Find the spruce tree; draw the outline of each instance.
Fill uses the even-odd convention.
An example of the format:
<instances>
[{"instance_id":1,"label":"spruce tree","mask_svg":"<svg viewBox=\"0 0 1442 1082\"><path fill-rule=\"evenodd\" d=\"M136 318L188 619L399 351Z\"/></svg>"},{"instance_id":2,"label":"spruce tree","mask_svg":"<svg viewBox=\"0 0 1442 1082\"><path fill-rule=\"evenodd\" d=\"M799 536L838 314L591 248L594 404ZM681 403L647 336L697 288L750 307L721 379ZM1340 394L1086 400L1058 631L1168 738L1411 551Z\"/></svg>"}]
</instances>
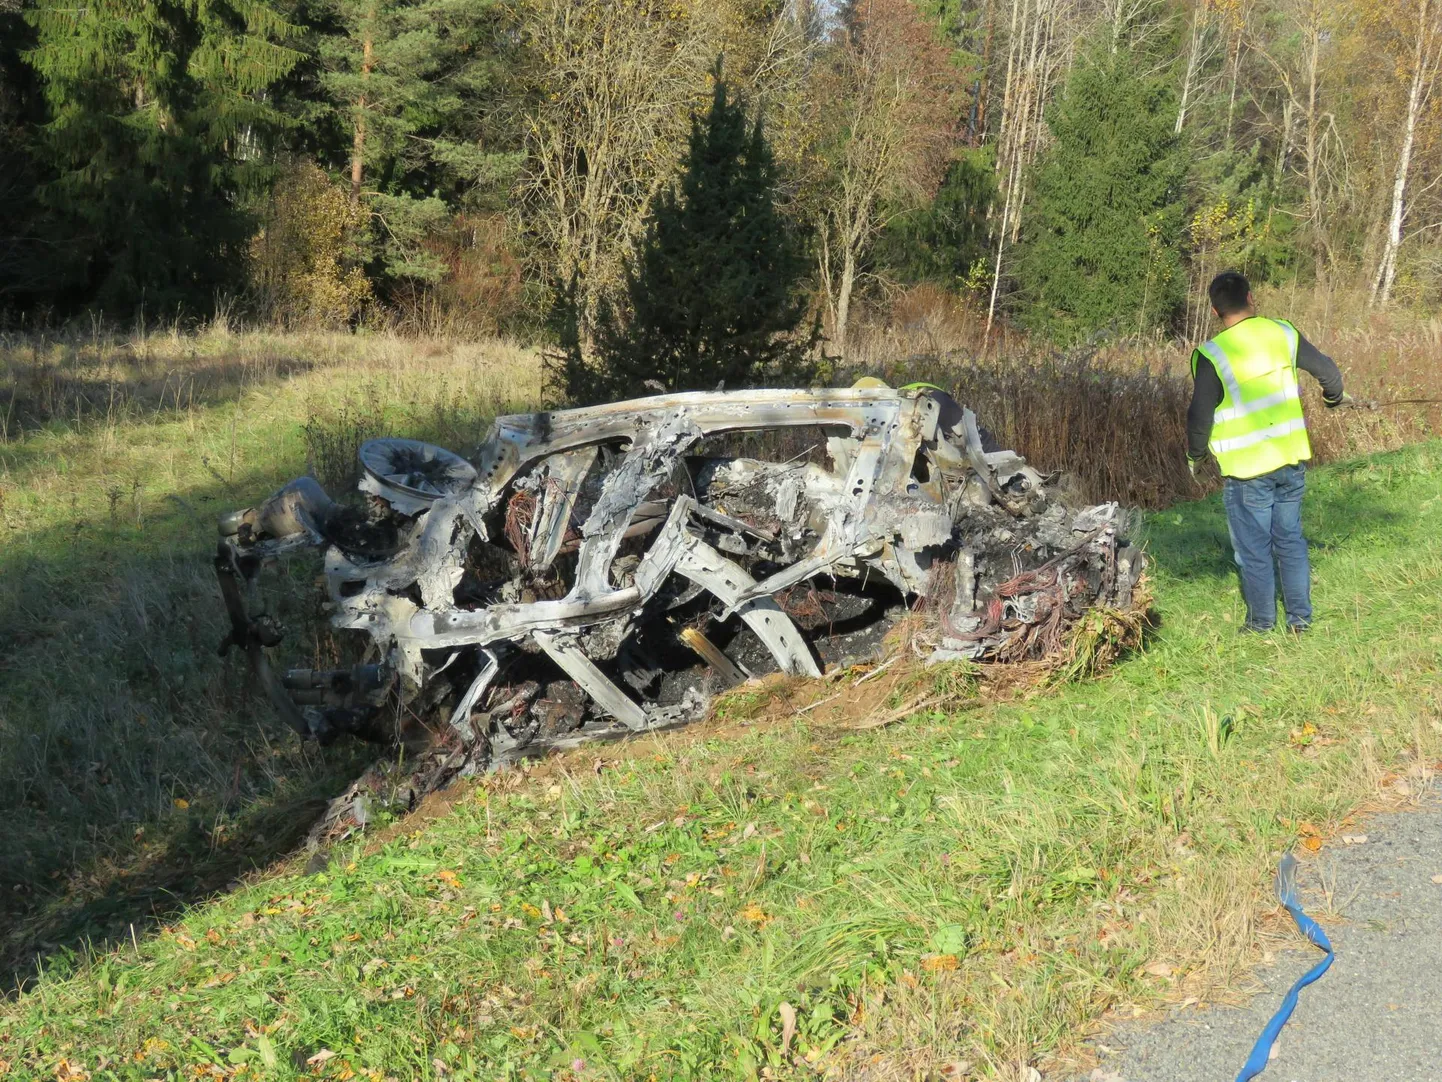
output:
<instances>
[{"instance_id":1,"label":"spruce tree","mask_svg":"<svg viewBox=\"0 0 1442 1082\"><path fill-rule=\"evenodd\" d=\"M809 377L809 357L819 339L819 326L798 335L808 304L798 284L807 266L802 242L791 222L776 208L777 167L759 115L750 122L743 103L731 95L718 65L710 108L704 116L694 114L679 187L662 192L652 207L636 259L627 266L624 302L615 308L604 304L595 321L596 364L579 364L579 337L570 335L570 363L562 365L562 377L571 398L591 401L653 393L657 385L672 391L755 386L768 380L786 384Z\"/></svg>"},{"instance_id":2,"label":"spruce tree","mask_svg":"<svg viewBox=\"0 0 1442 1082\"><path fill-rule=\"evenodd\" d=\"M499 94L511 50L506 0L316 0L309 17L318 28L314 43L319 62L320 112L328 119L346 156L344 167L352 204L364 206L375 218L380 269L392 277L435 281L444 270L421 242L449 221L453 208L501 190L520 159L507 145L493 138L495 110L486 108L487 100Z\"/></svg>"},{"instance_id":3,"label":"spruce tree","mask_svg":"<svg viewBox=\"0 0 1442 1082\"><path fill-rule=\"evenodd\" d=\"M1025 241L1017 268L1023 323L1066 343L1097 334L1143 332L1168 323L1176 315L1185 287L1179 252L1184 213L1181 188L1187 165L1181 140L1175 132L1176 106L1171 88L1161 77L1147 74L1148 64L1125 49L1093 48L1078 64L1047 118L1054 142L1041 161L1025 220Z\"/></svg>"},{"instance_id":4,"label":"spruce tree","mask_svg":"<svg viewBox=\"0 0 1442 1082\"><path fill-rule=\"evenodd\" d=\"M33 44L33 31L22 19L18 10L5 10L4 0L0 0L0 326L6 322L8 311L42 296L65 281L66 260L51 231L51 224L35 198L35 189L46 179L36 155L35 137L45 119L43 102L32 71L20 58Z\"/></svg>"},{"instance_id":5,"label":"spruce tree","mask_svg":"<svg viewBox=\"0 0 1442 1082\"><path fill-rule=\"evenodd\" d=\"M289 72L301 55L287 44L296 30L262 0L188 0L184 3L142 0L95 0L79 6L68 0L41 0L26 16L35 33L35 45L25 56L42 80L50 118L41 146L53 178L38 195L70 234L82 274L74 298L118 317L140 306L153 313L204 307L221 291L234 287L252 225L240 206L244 191L262 186L270 170L265 148L280 119L264 92Z\"/></svg>"},{"instance_id":6,"label":"spruce tree","mask_svg":"<svg viewBox=\"0 0 1442 1082\"><path fill-rule=\"evenodd\" d=\"M941 184L930 202L894 217L878 239L874 251L875 262L887 276L904 283L932 282L950 289L959 289L990 254L992 224L987 211L996 203L997 191L992 155L989 151L966 151L950 163Z\"/></svg>"}]
</instances>

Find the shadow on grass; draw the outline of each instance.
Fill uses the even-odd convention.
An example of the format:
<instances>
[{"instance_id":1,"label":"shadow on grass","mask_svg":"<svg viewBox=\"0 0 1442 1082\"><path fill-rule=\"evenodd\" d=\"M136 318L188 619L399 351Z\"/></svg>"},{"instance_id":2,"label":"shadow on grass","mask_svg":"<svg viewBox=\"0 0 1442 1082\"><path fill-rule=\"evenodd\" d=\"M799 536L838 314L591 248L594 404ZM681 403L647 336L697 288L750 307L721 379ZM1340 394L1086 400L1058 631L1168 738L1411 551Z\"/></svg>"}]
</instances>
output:
<instances>
[{"instance_id":1,"label":"shadow on grass","mask_svg":"<svg viewBox=\"0 0 1442 1082\"><path fill-rule=\"evenodd\" d=\"M53 963L68 964L92 951L104 951L140 938L214 894L232 888L245 877L291 855L333 795L375 758L375 750L354 745L327 751L325 762L305 786L284 786L243 801L232 828L217 836L198 816L188 817L163 846L136 856L133 862L98 856L86 866L51 869L84 882L82 889L32 894L29 907L10 907L11 929L0 943L0 996L20 991Z\"/></svg>"},{"instance_id":2,"label":"shadow on grass","mask_svg":"<svg viewBox=\"0 0 1442 1082\"><path fill-rule=\"evenodd\" d=\"M0 553L0 786L0 991L34 977L37 965L87 947L125 941L293 850L326 802L375 758L377 749L348 741L323 750L301 744L250 685L243 657L217 655L227 625L213 572L214 511L261 499L274 488L274 479L257 473L231 484L196 485L157 505L142 527L122 524L65 525L27 535L24 553ZM313 587L317 565L299 560L284 584L296 600L285 618L293 631L281 649L301 662L331 649Z\"/></svg>"},{"instance_id":3,"label":"shadow on grass","mask_svg":"<svg viewBox=\"0 0 1442 1082\"><path fill-rule=\"evenodd\" d=\"M1144 531L1151 563L1171 579L1199 579L1236 581L1237 571L1220 492L1205 499L1148 515ZM1303 526L1313 557L1346 551L1362 534L1388 530L1406 519L1380 491L1346 484L1318 484L1318 476L1312 474L1303 505Z\"/></svg>"},{"instance_id":4,"label":"shadow on grass","mask_svg":"<svg viewBox=\"0 0 1442 1082\"><path fill-rule=\"evenodd\" d=\"M34 975L36 966L91 945L124 941L293 851L320 808L375 755L359 743L305 749L248 687L243 661L215 656L226 625L211 566L215 511L263 499L280 479L258 470L230 483L197 483L152 507L143 527L123 523L65 524L25 537L27 552L0 551L0 770L0 959L0 989ZM1219 496L1150 516L1147 531L1152 557L1165 579L1228 579L1234 574ZM1343 472L1338 483L1313 486L1305 513L1315 545L1323 552L1362 550L1368 530L1385 529L1401 517L1372 486L1347 483ZM301 561L285 585L293 597L293 625L303 632L282 650L301 664L308 653L325 668L330 643L315 605L315 565Z\"/></svg>"},{"instance_id":5,"label":"shadow on grass","mask_svg":"<svg viewBox=\"0 0 1442 1082\"><path fill-rule=\"evenodd\" d=\"M291 356L267 356L262 359L232 358L142 358L117 350L103 361L70 364L20 360L14 350L0 353L0 415L4 436L0 449L13 452L23 440L51 427L80 434L120 420L156 420L229 403L254 390L278 381L304 375L321 366L314 360Z\"/></svg>"}]
</instances>

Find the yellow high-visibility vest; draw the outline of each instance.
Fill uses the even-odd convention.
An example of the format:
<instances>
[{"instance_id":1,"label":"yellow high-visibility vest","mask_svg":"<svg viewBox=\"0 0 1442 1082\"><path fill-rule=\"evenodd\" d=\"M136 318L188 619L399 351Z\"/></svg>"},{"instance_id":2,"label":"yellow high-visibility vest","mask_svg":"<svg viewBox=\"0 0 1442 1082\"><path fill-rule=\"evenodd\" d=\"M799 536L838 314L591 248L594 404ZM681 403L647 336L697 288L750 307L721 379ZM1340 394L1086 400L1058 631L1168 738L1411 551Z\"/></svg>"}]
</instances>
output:
<instances>
[{"instance_id":1,"label":"yellow high-visibility vest","mask_svg":"<svg viewBox=\"0 0 1442 1082\"><path fill-rule=\"evenodd\" d=\"M1194 378L1199 354L1212 361L1225 391L1217 409L1209 445L1223 475L1241 479L1252 478L1311 458L1311 449L1301 403L1297 371L1298 331L1286 321L1255 317L1241 321L1201 346L1192 359Z\"/></svg>"}]
</instances>

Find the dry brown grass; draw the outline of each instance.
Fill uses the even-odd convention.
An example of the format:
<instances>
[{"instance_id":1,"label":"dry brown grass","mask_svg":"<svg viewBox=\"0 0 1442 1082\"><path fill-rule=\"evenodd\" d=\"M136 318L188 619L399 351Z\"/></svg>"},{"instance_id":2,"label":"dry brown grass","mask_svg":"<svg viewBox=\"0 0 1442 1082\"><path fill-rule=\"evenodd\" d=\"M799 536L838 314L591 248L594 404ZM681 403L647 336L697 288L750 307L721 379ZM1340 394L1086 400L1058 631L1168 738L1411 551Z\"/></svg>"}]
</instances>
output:
<instances>
[{"instance_id":1,"label":"dry brown grass","mask_svg":"<svg viewBox=\"0 0 1442 1082\"><path fill-rule=\"evenodd\" d=\"M941 385L970 407L1003 446L1013 447L1041 469L1067 471L1087 498L1155 508L1198 497L1217 484L1216 472L1208 465L1202 487L1191 481L1185 462L1185 414L1190 397L1189 344L1161 339L1123 342L1070 351L1049 350L1003 329L986 339L983 314L943 292L923 287L898 297L889 315L860 330L848 370L880 375L895 384L921 380ZM1263 295L1262 310L1292 320L1341 366L1350 394L1384 403L1413 398L1442 399L1442 375L1434 359L1442 348L1442 319L1368 313L1354 293L1315 291ZM1315 381L1304 377L1304 395L1317 463L1402 447L1442 432L1442 402L1362 412L1325 410Z\"/></svg>"},{"instance_id":2,"label":"dry brown grass","mask_svg":"<svg viewBox=\"0 0 1442 1082\"><path fill-rule=\"evenodd\" d=\"M533 351L499 339L433 338L382 333L235 331L221 320L195 333L179 329L127 333L113 328L66 328L51 332L0 335L0 445L15 444L48 425L60 431L161 422L238 399L250 391L289 383L305 389L313 400L337 401L365 392L392 407L440 397L524 407L538 399L540 371Z\"/></svg>"}]
</instances>

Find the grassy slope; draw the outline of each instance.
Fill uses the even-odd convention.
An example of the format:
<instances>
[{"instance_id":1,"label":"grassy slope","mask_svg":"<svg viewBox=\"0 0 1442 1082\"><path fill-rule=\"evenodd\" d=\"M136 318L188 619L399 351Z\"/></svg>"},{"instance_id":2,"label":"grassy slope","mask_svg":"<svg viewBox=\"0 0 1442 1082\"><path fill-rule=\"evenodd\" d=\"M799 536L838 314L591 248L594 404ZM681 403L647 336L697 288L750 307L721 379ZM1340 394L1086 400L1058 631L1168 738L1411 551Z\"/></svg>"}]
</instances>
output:
<instances>
[{"instance_id":1,"label":"grassy slope","mask_svg":"<svg viewBox=\"0 0 1442 1082\"><path fill-rule=\"evenodd\" d=\"M1315 472L1306 512L1316 562L1318 629L1304 639L1235 637L1237 602L1216 498L1153 516L1148 523L1163 625L1148 650L1100 679L1020 702L989 703L863 733L809 726L805 716L746 726L765 702L732 700L726 726L588 753L461 790L448 812L384 843L358 843L316 876L283 872L199 907L162 933L82 964L57 964L25 997L0 1009L0 1054L16 1077L51 1077L77 1066L107 1078L193 1077L206 1062L247 1077L684 1077L811 1073L801 1063L867 1077L913 1077L917 1070L1014 1077L1020 1063L1045 1063L1107 1008L1213 991L1231 981L1254 947L1270 865L1299 835L1325 834L1396 775L1433 759L1442 744L1442 493L1442 448L1434 444ZM1216 740L1217 718L1238 719L1230 742ZM795 1009L796 1036L782 1055L784 1019Z\"/></svg>"},{"instance_id":2,"label":"grassy slope","mask_svg":"<svg viewBox=\"0 0 1442 1082\"><path fill-rule=\"evenodd\" d=\"M351 462L358 439L384 432L424 435L464 448L480 437L492 413L536 400L535 358L498 344L450 345L353 336L223 336L0 342L0 417L9 425L0 443L0 822L0 986L36 951L118 934L222 887L237 875L286 851L324 800L363 768L368 751L350 745L304 750L246 690L243 660L214 655L224 630L211 564L217 512L253 503L314 460L324 476ZM297 597L309 597L304 567L296 565Z\"/></svg>"}]
</instances>

